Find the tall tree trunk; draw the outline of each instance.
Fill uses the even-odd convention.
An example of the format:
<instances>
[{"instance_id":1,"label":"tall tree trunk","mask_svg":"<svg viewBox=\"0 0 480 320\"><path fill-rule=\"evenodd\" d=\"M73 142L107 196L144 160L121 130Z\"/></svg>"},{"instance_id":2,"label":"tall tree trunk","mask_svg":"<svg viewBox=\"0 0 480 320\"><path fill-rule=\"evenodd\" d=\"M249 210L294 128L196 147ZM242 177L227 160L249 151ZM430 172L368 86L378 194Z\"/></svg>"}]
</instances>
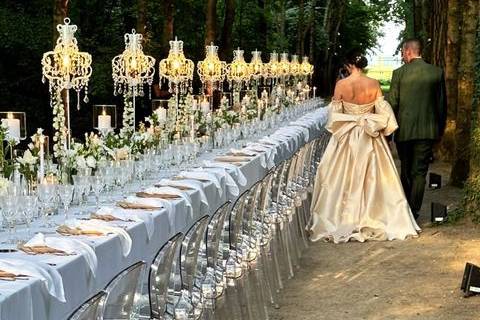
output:
<instances>
[{"instance_id":1,"label":"tall tree trunk","mask_svg":"<svg viewBox=\"0 0 480 320\"><path fill-rule=\"evenodd\" d=\"M167 55L169 51L169 41L173 39L174 35L174 0L163 0L164 22L163 26L162 43L162 51L164 55Z\"/></svg>"},{"instance_id":2,"label":"tall tree trunk","mask_svg":"<svg viewBox=\"0 0 480 320\"><path fill-rule=\"evenodd\" d=\"M261 13L260 14L260 19L258 27L258 31L259 31L258 35L259 37L258 41L259 45L258 49L263 50L267 50L268 46L268 20L267 22L268 9L267 0L258 0L258 6Z\"/></svg>"},{"instance_id":3,"label":"tall tree trunk","mask_svg":"<svg viewBox=\"0 0 480 320\"><path fill-rule=\"evenodd\" d=\"M460 56L458 78L458 101L456 122L455 137L456 144L454 161L451 174L451 184L459 186L463 185L469 174L469 163L470 157L469 152L471 117L474 88L475 47L478 8L479 6L478 0L465 0L463 8L462 31L462 37L460 49Z\"/></svg>"},{"instance_id":4,"label":"tall tree trunk","mask_svg":"<svg viewBox=\"0 0 480 320\"><path fill-rule=\"evenodd\" d=\"M146 28L146 19L147 21L146 13L147 9L146 8L146 0L137 0L137 24L136 31L142 34L145 38Z\"/></svg>"},{"instance_id":5,"label":"tall tree trunk","mask_svg":"<svg viewBox=\"0 0 480 320\"><path fill-rule=\"evenodd\" d=\"M279 21L280 35L282 42L282 49L284 50L288 49L286 47L286 36L285 32L286 16L286 0L280 0L280 17Z\"/></svg>"},{"instance_id":6,"label":"tall tree trunk","mask_svg":"<svg viewBox=\"0 0 480 320\"><path fill-rule=\"evenodd\" d=\"M225 0L225 14L222 32L221 34L220 49L219 55L222 60L226 60L228 56L232 54L233 46L232 37L233 25L235 17L235 0Z\"/></svg>"},{"instance_id":7,"label":"tall tree trunk","mask_svg":"<svg viewBox=\"0 0 480 320\"><path fill-rule=\"evenodd\" d=\"M303 55L304 51L304 0L299 0L298 20L297 29L297 52L299 55Z\"/></svg>"},{"instance_id":8,"label":"tall tree trunk","mask_svg":"<svg viewBox=\"0 0 480 320\"><path fill-rule=\"evenodd\" d=\"M446 15L446 26L445 57L445 77L446 81L447 111L447 124L445 132L438 150L438 157L447 161L453 161L453 157L455 148L455 124L458 94L458 73L459 51L459 39L461 15L460 7L463 1L459 0L448 0ZM437 15L433 14L434 24L441 23L445 25ZM434 46L434 52L437 51ZM438 47L440 48L440 43Z\"/></svg>"},{"instance_id":9,"label":"tall tree trunk","mask_svg":"<svg viewBox=\"0 0 480 320\"><path fill-rule=\"evenodd\" d=\"M216 38L216 31L217 17L216 10L217 4L217 0L208 0L207 2L206 15L206 27L205 44L208 45L212 42L215 42Z\"/></svg>"},{"instance_id":10,"label":"tall tree trunk","mask_svg":"<svg viewBox=\"0 0 480 320\"><path fill-rule=\"evenodd\" d=\"M445 69L446 44L447 40L448 16L448 0L433 0L433 12L431 15L432 20L431 25L432 50L431 59L432 63Z\"/></svg>"}]
</instances>

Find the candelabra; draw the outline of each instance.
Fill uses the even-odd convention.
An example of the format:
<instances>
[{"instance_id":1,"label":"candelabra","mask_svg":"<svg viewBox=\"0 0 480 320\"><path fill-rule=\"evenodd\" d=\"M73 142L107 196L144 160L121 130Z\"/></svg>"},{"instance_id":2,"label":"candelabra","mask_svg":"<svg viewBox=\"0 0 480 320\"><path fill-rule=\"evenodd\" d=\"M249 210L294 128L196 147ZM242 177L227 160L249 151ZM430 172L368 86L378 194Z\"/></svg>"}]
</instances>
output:
<instances>
[{"instance_id":1,"label":"candelabra","mask_svg":"<svg viewBox=\"0 0 480 320\"><path fill-rule=\"evenodd\" d=\"M132 30L132 34L124 34L125 44L125 49L122 54L115 56L112 61L112 75L114 83L114 95L123 94L125 98L131 96L133 101L133 107L131 108L126 105L124 112L124 118L129 117L129 112L133 112L133 117L127 125L135 131L135 99L137 95L144 96L144 85L148 83L150 92L155 70L155 60L152 56L145 55L141 44L143 37L141 34L137 34L135 30ZM128 123L124 121L125 125Z\"/></svg>"},{"instance_id":2,"label":"candelabra","mask_svg":"<svg viewBox=\"0 0 480 320\"><path fill-rule=\"evenodd\" d=\"M280 67L278 59L278 55L275 51L270 54L270 59L268 63L266 63L263 69L263 77L267 80L267 84L271 83L275 83L279 76L279 69Z\"/></svg>"},{"instance_id":3,"label":"candelabra","mask_svg":"<svg viewBox=\"0 0 480 320\"><path fill-rule=\"evenodd\" d=\"M308 56L304 56L300 67L300 71L301 75L307 78L312 76L314 70L314 66L309 63L309 59Z\"/></svg>"},{"instance_id":4,"label":"candelabra","mask_svg":"<svg viewBox=\"0 0 480 320\"><path fill-rule=\"evenodd\" d=\"M298 59L298 55L292 55L292 56L289 68L289 74L294 78L296 78L300 76L302 71L301 66Z\"/></svg>"},{"instance_id":5,"label":"candelabra","mask_svg":"<svg viewBox=\"0 0 480 320\"><path fill-rule=\"evenodd\" d=\"M281 55L280 61L278 67L278 74L282 79L284 82L290 75L290 63L288 57L288 53L283 52Z\"/></svg>"},{"instance_id":6,"label":"candelabra","mask_svg":"<svg viewBox=\"0 0 480 320\"><path fill-rule=\"evenodd\" d=\"M183 50L183 42L176 39L170 42L170 50L167 58L160 61L159 66L160 84L164 78L169 81L169 92L175 93L176 99L175 121L177 121L179 104L179 95L184 94L188 91L191 91L191 83L193 78L194 64L192 60L186 59Z\"/></svg>"},{"instance_id":7,"label":"candelabra","mask_svg":"<svg viewBox=\"0 0 480 320\"><path fill-rule=\"evenodd\" d=\"M83 89L85 92L84 102L88 104L88 84L92 71L91 64L92 60L91 55L85 52L80 52L74 34L77 30L77 25L70 25L70 19L65 17L63 25L57 25L57 29L60 34L54 50L44 53L41 63L42 65L42 82L49 81L49 89L51 97L51 104L54 109L55 116L54 121L54 126L57 131L55 134L56 143L60 145L64 144L65 149L69 149L71 140L69 90L73 89L77 91L77 109L80 109L80 93ZM67 124L68 146L64 128L65 124L63 118L64 110L55 110L61 103L61 91L66 89L65 106L67 117ZM55 151L59 152L61 147L54 146Z\"/></svg>"},{"instance_id":8,"label":"candelabra","mask_svg":"<svg viewBox=\"0 0 480 320\"><path fill-rule=\"evenodd\" d=\"M261 56L261 51L254 50L256 51L252 51L252 58L250 63L249 64L249 71L252 79L254 79L258 84L258 82L264 75L264 65Z\"/></svg>"},{"instance_id":9,"label":"candelabra","mask_svg":"<svg viewBox=\"0 0 480 320\"><path fill-rule=\"evenodd\" d=\"M206 46L206 58L202 61L198 62L197 67L197 71L199 76L202 83L202 89L204 90L206 85L210 88L211 92L210 103L210 123L211 131L212 145L214 145L214 137L213 114L213 92L217 85L218 84L222 88L222 83L225 78L227 68L225 62L220 60L218 56L218 47L212 43Z\"/></svg>"}]
</instances>

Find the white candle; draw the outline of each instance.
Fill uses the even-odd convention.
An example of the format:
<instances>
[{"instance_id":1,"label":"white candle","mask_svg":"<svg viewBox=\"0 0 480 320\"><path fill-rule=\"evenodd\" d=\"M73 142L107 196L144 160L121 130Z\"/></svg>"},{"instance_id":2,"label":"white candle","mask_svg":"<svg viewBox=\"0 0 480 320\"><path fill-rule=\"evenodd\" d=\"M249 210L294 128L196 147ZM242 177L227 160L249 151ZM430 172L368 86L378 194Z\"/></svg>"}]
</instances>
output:
<instances>
[{"instance_id":1,"label":"white candle","mask_svg":"<svg viewBox=\"0 0 480 320\"><path fill-rule=\"evenodd\" d=\"M261 113L263 106L263 102L264 101L260 100L258 102L258 107L257 114L259 120L261 117Z\"/></svg>"},{"instance_id":2,"label":"white candle","mask_svg":"<svg viewBox=\"0 0 480 320\"><path fill-rule=\"evenodd\" d=\"M261 94L261 98L264 100L267 100L268 98L268 92L264 89Z\"/></svg>"},{"instance_id":3,"label":"white candle","mask_svg":"<svg viewBox=\"0 0 480 320\"><path fill-rule=\"evenodd\" d=\"M205 114L209 113L210 109L210 105L208 101L204 98L200 104L200 108L203 113Z\"/></svg>"},{"instance_id":4,"label":"white candle","mask_svg":"<svg viewBox=\"0 0 480 320\"><path fill-rule=\"evenodd\" d=\"M317 97L316 96L316 88L314 85L313 90L313 98Z\"/></svg>"},{"instance_id":5,"label":"white candle","mask_svg":"<svg viewBox=\"0 0 480 320\"><path fill-rule=\"evenodd\" d=\"M107 130L111 129L111 116L106 114L104 110L101 116L100 114L98 117L98 129L103 130Z\"/></svg>"},{"instance_id":6,"label":"white candle","mask_svg":"<svg viewBox=\"0 0 480 320\"><path fill-rule=\"evenodd\" d=\"M190 115L190 122L191 134L191 138L194 139L196 134L194 133L196 132L195 127L194 115Z\"/></svg>"},{"instance_id":7,"label":"white candle","mask_svg":"<svg viewBox=\"0 0 480 320\"><path fill-rule=\"evenodd\" d=\"M162 124L166 122L167 114L167 110L165 108L161 107L157 108L155 111L156 115L157 114L159 122Z\"/></svg>"},{"instance_id":8,"label":"white candle","mask_svg":"<svg viewBox=\"0 0 480 320\"><path fill-rule=\"evenodd\" d=\"M193 99L192 105L192 109L193 111L197 110L197 100L195 99Z\"/></svg>"},{"instance_id":9,"label":"white candle","mask_svg":"<svg viewBox=\"0 0 480 320\"><path fill-rule=\"evenodd\" d=\"M9 139L21 140L20 139L20 120L18 119L13 118L13 114L12 113L8 113L8 115L6 119L2 119L2 124L8 128L8 135Z\"/></svg>"},{"instance_id":10,"label":"white candle","mask_svg":"<svg viewBox=\"0 0 480 320\"><path fill-rule=\"evenodd\" d=\"M44 146L45 138L43 134L42 133L39 137L39 144L40 144L39 148L40 166L39 171L39 175L40 181L43 181L45 169L44 171Z\"/></svg>"}]
</instances>

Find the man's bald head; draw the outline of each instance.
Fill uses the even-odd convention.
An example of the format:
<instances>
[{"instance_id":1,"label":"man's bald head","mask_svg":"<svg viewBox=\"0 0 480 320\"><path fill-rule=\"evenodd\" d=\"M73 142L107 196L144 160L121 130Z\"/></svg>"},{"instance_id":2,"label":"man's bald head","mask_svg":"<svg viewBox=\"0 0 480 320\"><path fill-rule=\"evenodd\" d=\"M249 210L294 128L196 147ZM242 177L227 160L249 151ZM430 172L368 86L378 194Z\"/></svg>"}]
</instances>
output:
<instances>
[{"instance_id":1,"label":"man's bald head","mask_svg":"<svg viewBox=\"0 0 480 320\"><path fill-rule=\"evenodd\" d=\"M402 47L402 57L404 61L404 62L409 63L413 59L420 57L422 52L422 44L420 40L419 39L415 39L411 38L413 39L408 39L403 42Z\"/></svg>"}]
</instances>

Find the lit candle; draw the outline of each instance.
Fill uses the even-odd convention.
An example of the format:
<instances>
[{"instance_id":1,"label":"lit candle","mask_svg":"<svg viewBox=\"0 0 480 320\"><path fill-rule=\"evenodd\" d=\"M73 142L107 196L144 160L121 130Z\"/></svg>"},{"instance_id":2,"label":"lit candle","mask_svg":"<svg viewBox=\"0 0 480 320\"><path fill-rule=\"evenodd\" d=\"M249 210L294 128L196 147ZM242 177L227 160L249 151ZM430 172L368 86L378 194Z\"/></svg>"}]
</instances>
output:
<instances>
[{"instance_id":1,"label":"lit candle","mask_svg":"<svg viewBox=\"0 0 480 320\"><path fill-rule=\"evenodd\" d=\"M7 115L7 118L3 119L2 120L2 124L8 128L8 135L9 139L21 140L20 139L20 120L14 118L12 113L10 111Z\"/></svg>"},{"instance_id":2,"label":"lit candle","mask_svg":"<svg viewBox=\"0 0 480 320\"><path fill-rule=\"evenodd\" d=\"M317 97L316 96L316 88L314 85L313 90L313 98Z\"/></svg>"},{"instance_id":3,"label":"lit candle","mask_svg":"<svg viewBox=\"0 0 480 320\"><path fill-rule=\"evenodd\" d=\"M258 105L257 109L258 107L257 114L259 120L261 117L261 113L263 106L263 101L261 100L258 101Z\"/></svg>"},{"instance_id":4,"label":"lit candle","mask_svg":"<svg viewBox=\"0 0 480 320\"><path fill-rule=\"evenodd\" d=\"M209 113L210 109L210 105L206 98L204 96L204 98L200 104L201 111L205 114Z\"/></svg>"},{"instance_id":5,"label":"lit candle","mask_svg":"<svg viewBox=\"0 0 480 320\"><path fill-rule=\"evenodd\" d=\"M106 114L105 110L103 110L101 115L98 116L98 129L101 130L107 130L111 129L111 116Z\"/></svg>"},{"instance_id":6,"label":"lit candle","mask_svg":"<svg viewBox=\"0 0 480 320\"><path fill-rule=\"evenodd\" d=\"M155 111L156 115L157 114L159 122L162 124L166 122L167 114L167 110L165 108L161 107L157 108Z\"/></svg>"},{"instance_id":7,"label":"lit candle","mask_svg":"<svg viewBox=\"0 0 480 320\"><path fill-rule=\"evenodd\" d=\"M40 134L39 139L39 152L40 162L39 175L40 181L43 181L45 169L44 171L44 154L45 154L44 150L45 136L42 134Z\"/></svg>"},{"instance_id":8,"label":"lit candle","mask_svg":"<svg viewBox=\"0 0 480 320\"><path fill-rule=\"evenodd\" d=\"M197 100L195 99L193 99L192 106L192 110L195 111L197 110Z\"/></svg>"},{"instance_id":9,"label":"lit candle","mask_svg":"<svg viewBox=\"0 0 480 320\"><path fill-rule=\"evenodd\" d=\"M268 92L264 89L261 94L261 98L264 100L267 100L268 98Z\"/></svg>"},{"instance_id":10,"label":"lit candle","mask_svg":"<svg viewBox=\"0 0 480 320\"><path fill-rule=\"evenodd\" d=\"M195 137L195 126L194 115L190 115L190 123L191 135L192 141Z\"/></svg>"}]
</instances>

